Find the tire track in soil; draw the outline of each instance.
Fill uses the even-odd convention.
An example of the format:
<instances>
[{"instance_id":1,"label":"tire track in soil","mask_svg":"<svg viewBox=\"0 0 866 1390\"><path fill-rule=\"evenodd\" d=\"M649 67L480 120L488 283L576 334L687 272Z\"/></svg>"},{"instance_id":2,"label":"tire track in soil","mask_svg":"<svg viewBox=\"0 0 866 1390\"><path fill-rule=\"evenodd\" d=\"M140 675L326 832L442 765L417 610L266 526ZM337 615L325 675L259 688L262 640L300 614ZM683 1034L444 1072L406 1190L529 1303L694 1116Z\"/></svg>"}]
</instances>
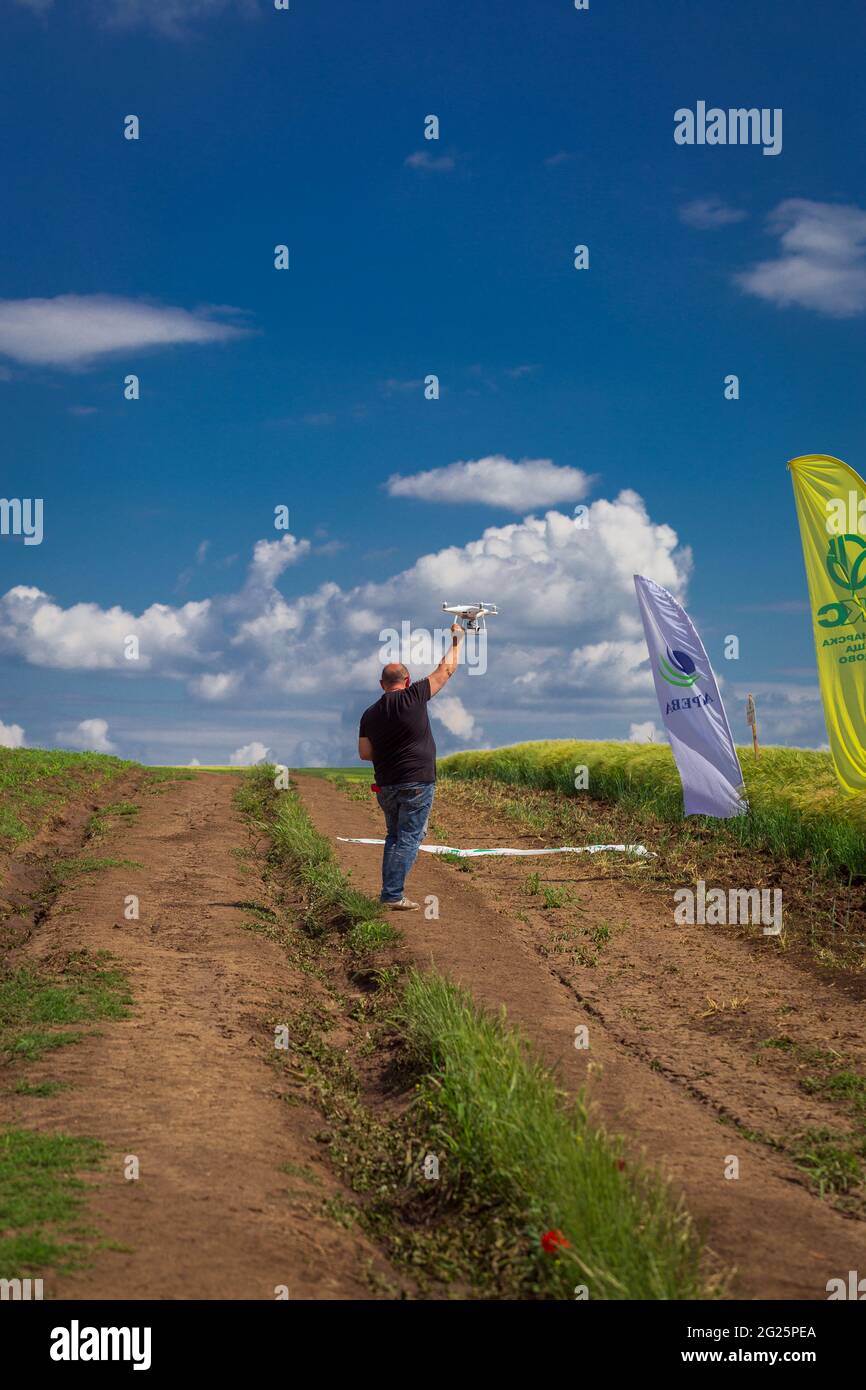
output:
<instances>
[{"instance_id":1,"label":"tire track in soil","mask_svg":"<svg viewBox=\"0 0 866 1390\"><path fill-rule=\"evenodd\" d=\"M1 1096L4 1124L97 1137L106 1145L106 1162L97 1175L85 1177L89 1189L83 1223L123 1249L98 1249L88 1268L66 1274L44 1273L46 1298L145 1299L274 1299L276 1285L287 1285L290 1299L362 1299L372 1297L368 1270L395 1294L405 1283L364 1236L318 1214L322 1199L345 1191L326 1164L314 1136L323 1126L318 1111L279 1099L284 1084L267 1062L273 1039L261 1021L278 1015L276 1000L296 1007L310 999L311 979L293 971L279 945L245 928L244 902L264 899L255 869L245 871L233 850L245 846L247 836L231 801L237 778L231 774L203 773L139 797L139 816L101 840L98 853L138 862L142 868L113 868L87 875L63 890L16 960L47 963L70 949L109 950L128 976L134 1003L127 1021L100 1021L94 1035L26 1067L26 1079L64 1081L70 1088L49 1097ZM127 893L140 897L141 921L125 921L122 907ZM124 1178L124 1159L132 1153L141 1161L138 1181ZM279 1172L285 1162L312 1170L312 1181Z\"/></svg>"},{"instance_id":2,"label":"tire track in soil","mask_svg":"<svg viewBox=\"0 0 866 1390\"><path fill-rule=\"evenodd\" d=\"M775 1102L766 1077L752 1080L734 1041L686 1025L686 1006L675 1002L664 966L678 959L688 985L678 987L686 1003L710 980L716 989L736 978L754 993L758 967L747 942L714 934L676 940L659 899L616 881L582 882L563 870L580 894L587 923L616 915L641 922L640 928L614 938L622 958L607 971L582 971L581 984L553 972L538 953L538 927L517 921L502 889L503 861L490 861L469 877L422 854L410 877L409 893L419 901L434 893L440 902L440 920L425 920L423 913L399 914L409 955L421 970L432 966L468 988L479 1002L495 1009L502 1004L572 1093L585 1085L601 1120L670 1176L712 1249L726 1266L737 1268L731 1295L751 1299L826 1299L826 1280L866 1267L866 1223L832 1209L793 1179L787 1160L762 1145L746 1141L733 1127L720 1123L716 1113L740 1114ZM382 836L382 817L375 804L355 801L321 777L297 775L298 790L318 830L332 840L338 860L360 888L378 897L380 854L376 847L336 843L335 836ZM805 1036L844 1033L851 1044L862 1036L856 1002L777 959L763 960L765 1018L757 1016L753 1024L758 1034L780 1002L795 998ZM449 843L538 843L476 813L450 814L446 795L434 803L433 820L448 828ZM577 1052L573 1045L575 1025L589 1027L590 1051ZM727 1154L740 1158L740 1178L730 1181L722 1175ZM805 1108L820 1120L822 1103L809 1097ZM647 1045L644 1019L651 1019L654 1052ZM660 1070L650 1065L661 1049L665 1054ZM827 1011L838 1011L838 1023L827 1025ZM794 1104L785 1090L784 1105Z\"/></svg>"}]
</instances>

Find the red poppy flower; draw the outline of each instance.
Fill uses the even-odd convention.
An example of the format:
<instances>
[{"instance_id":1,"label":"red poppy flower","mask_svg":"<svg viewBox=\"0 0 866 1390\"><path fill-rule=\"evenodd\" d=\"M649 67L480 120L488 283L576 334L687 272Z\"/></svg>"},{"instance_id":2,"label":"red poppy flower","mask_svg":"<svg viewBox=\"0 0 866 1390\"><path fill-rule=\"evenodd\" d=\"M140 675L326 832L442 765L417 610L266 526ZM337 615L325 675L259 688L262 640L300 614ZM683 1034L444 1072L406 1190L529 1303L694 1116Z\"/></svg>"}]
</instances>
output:
<instances>
[{"instance_id":1,"label":"red poppy flower","mask_svg":"<svg viewBox=\"0 0 866 1390\"><path fill-rule=\"evenodd\" d=\"M561 1231L553 1229L543 1234L541 1238L541 1245L544 1251L549 1254L555 1253L558 1248L570 1248L570 1244Z\"/></svg>"}]
</instances>

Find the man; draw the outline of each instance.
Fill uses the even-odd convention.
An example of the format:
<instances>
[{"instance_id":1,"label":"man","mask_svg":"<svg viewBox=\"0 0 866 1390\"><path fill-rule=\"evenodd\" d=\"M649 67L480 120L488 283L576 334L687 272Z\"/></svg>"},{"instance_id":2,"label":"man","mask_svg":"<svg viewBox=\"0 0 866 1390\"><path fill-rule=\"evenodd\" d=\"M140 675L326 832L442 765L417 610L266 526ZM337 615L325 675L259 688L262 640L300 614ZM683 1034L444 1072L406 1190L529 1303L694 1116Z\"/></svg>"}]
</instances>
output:
<instances>
[{"instance_id":1,"label":"man","mask_svg":"<svg viewBox=\"0 0 866 1390\"><path fill-rule=\"evenodd\" d=\"M360 759L373 762L378 802L386 818L386 836L383 855L381 902L394 910L417 910L419 905L404 895L404 885L426 831L434 795L436 771L436 751L426 704L447 684L456 667L464 630L458 622L451 626L451 648L429 676L411 684L408 669L398 662L385 665L380 681L384 695L363 713L360 723L358 748Z\"/></svg>"}]
</instances>

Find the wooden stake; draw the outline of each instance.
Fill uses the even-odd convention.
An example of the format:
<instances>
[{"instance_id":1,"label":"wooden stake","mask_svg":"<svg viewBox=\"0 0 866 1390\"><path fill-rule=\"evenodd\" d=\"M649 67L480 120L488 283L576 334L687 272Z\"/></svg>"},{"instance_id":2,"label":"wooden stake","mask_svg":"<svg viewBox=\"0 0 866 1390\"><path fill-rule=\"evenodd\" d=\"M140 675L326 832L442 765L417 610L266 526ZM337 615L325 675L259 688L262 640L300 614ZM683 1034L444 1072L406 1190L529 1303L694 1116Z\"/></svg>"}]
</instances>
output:
<instances>
[{"instance_id":1,"label":"wooden stake","mask_svg":"<svg viewBox=\"0 0 866 1390\"><path fill-rule=\"evenodd\" d=\"M754 755L757 760L759 752L757 733L756 707L753 695L749 694L747 698L746 713L746 719L752 731Z\"/></svg>"}]
</instances>

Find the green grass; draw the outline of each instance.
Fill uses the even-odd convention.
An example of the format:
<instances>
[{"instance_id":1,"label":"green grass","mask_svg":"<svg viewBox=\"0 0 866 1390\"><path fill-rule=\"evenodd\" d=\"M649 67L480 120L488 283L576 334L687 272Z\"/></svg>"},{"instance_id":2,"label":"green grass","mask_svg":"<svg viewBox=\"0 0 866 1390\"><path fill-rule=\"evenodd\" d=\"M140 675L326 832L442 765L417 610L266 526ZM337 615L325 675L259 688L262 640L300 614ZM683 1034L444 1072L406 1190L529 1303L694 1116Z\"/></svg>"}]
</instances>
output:
<instances>
[{"instance_id":1,"label":"green grass","mask_svg":"<svg viewBox=\"0 0 866 1390\"><path fill-rule=\"evenodd\" d=\"M134 767L134 763L109 756L91 753L70 753L54 750L0 748L0 847L10 848L32 837L50 817L71 799L96 792L108 782Z\"/></svg>"},{"instance_id":2,"label":"green grass","mask_svg":"<svg viewBox=\"0 0 866 1390\"><path fill-rule=\"evenodd\" d=\"M82 855L53 861L50 870L51 887L56 890L61 884L73 881L86 874L98 872L111 868L120 867L138 869L142 867L138 862L111 856L94 856Z\"/></svg>"},{"instance_id":3,"label":"green grass","mask_svg":"<svg viewBox=\"0 0 866 1390\"><path fill-rule=\"evenodd\" d=\"M573 894L568 888L545 885L542 889L542 895L544 907L550 909L561 907L573 902Z\"/></svg>"},{"instance_id":4,"label":"green grass","mask_svg":"<svg viewBox=\"0 0 866 1390\"><path fill-rule=\"evenodd\" d=\"M358 802L371 803L373 796L368 779L372 772L362 780L358 778L347 777L341 773L332 778L334 786L348 795L349 799Z\"/></svg>"},{"instance_id":5,"label":"green grass","mask_svg":"<svg viewBox=\"0 0 866 1390\"><path fill-rule=\"evenodd\" d=\"M369 785L374 779L372 764L361 766L333 768L327 767L313 767L290 769L290 771L296 771L308 776L313 776L335 781L341 779L347 782L359 782Z\"/></svg>"},{"instance_id":6,"label":"green grass","mask_svg":"<svg viewBox=\"0 0 866 1390\"><path fill-rule=\"evenodd\" d=\"M82 950L70 954L62 970L48 972L29 966L0 971L0 1054L8 1060L35 1060L47 1052L80 1040L80 1032L70 1031L74 1025L104 1019L121 1019L127 1017L131 999L125 975L111 965L109 954L102 952L94 955Z\"/></svg>"},{"instance_id":7,"label":"green grass","mask_svg":"<svg viewBox=\"0 0 866 1390\"><path fill-rule=\"evenodd\" d=\"M806 861L817 873L846 879L866 877L866 795L848 796L839 789L828 753L771 747L763 749L757 762L750 749L739 749L750 806L748 814L725 821L702 817L690 818L731 842L793 860ZM603 801L616 802L645 819L681 824L683 816L681 784L669 745L562 740L525 743L490 751L456 753L439 762L444 775L465 780L486 778L517 786L556 791L573 798L585 794L574 790L575 767L588 767L588 795Z\"/></svg>"},{"instance_id":8,"label":"green grass","mask_svg":"<svg viewBox=\"0 0 866 1390\"><path fill-rule=\"evenodd\" d=\"M483 1295L574 1299L576 1286L585 1284L594 1299L693 1299L718 1292L703 1271L701 1245L685 1212L659 1177L624 1159L622 1145L592 1124L584 1104L566 1102L549 1071L535 1060L527 1043L503 1019L480 1011L466 993L435 974L410 973L404 990L399 985L402 969L377 973L378 989L354 1004L351 1019L361 1035L359 1056L384 1041L391 1069L414 1087L412 1103L390 1118L373 1115L363 1103L359 1082L348 1055L326 1043L334 1015L311 1004L291 1021L292 1051L285 1064L297 1066L333 1126L327 1152L363 1200L358 1207L339 1209L383 1241L392 1258L423 1278L471 1283ZM277 862L286 864L303 894L307 919L325 935L329 922L352 920L348 936L365 952L379 944L379 905L353 888L336 863L328 841L314 830L300 802L289 792L274 798L267 774L256 769L238 796L239 804L257 829L270 830ZM440 1180L432 1184L419 1177L419 1163L428 1152L441 1155ZM570 1245L551 1256L543 1251L540 1238L549 1230L560 1230ZM260 929L268 929L269 913L250 903ZM384 1006L387 1037L374 1021ZM399 1046L395 1055L392 1033L396 1026Z\"/></svg>"},{"instance_id":9,"label":"green grass","mask_svg":"<svg viewBox=\"0 0 866 1390\"><path fill-rule=\"evenodd\" d=\"M128 802L119 802L109 804L92 814L87 823L85 834L88 840L102 839L113 827L114 822L121 819L130 820L138 814L140 808L137 804Z\"/></svg>"},{"instance_id":10,"label":"green grass","mask_svg":"<svg viewBox=\"0 0 866 1390\"><path fill-rule=\"evenodd\" d=\"M857 1140L823 1129L808 1131L797 1137L792 1146L794 1164L808 1175L819 1195L844 1195L854 1189L860 1188L866 1175L866 1143L861 1136Z\"/></svg>"},{"instance_id":11,"label":"green grass","mask_svg":"<svg viewBox=\"0 0 866 1390\"><path fill-rule=\"evenodd\" d=\"M525 1040L501 1018L480 1011L466 993L437 976L412 972L396 1015L409 1053L423 1073L417 1104L427 1112L430 1149L443 1154L442 1175L455 1189L469 1185L478 1199L506 1206L529 1242L539 1248L542 1234L551 1230L563 1233L569 1246L553 1255L539 1254L540 1278L549 1297L573 1299L575 1285L587 1284L590 1299L688 1299L704 1297L709 1292L701 1270L701 1247L688 1218L660 1178L624 1160L620 1144L592 1125L582 1103L567 1104L548 1070L535 1060Z\"/></svg>"},{"instance_id":12,"label":"green grass","mask_svg":"<svg viewBox=\"0 0 866 1390\"><path fill-rule=\"evenodd\" d=\"M329 840L315 829L296 793L292 790L273 793L274 768L264 765L251 770L236 794L236 801L242 812L269 834L276 857L289 868L303 889L305 904L305 929L312 935L323 935L333 928L342 931L350 948L362 954L393 944L400 939L400 932L383 918L381 904L354 886L342 871L334 856Z\"/></svg>"},{"instance_id":13,"label":"green grass","mask_svg":"<svg viewBox=\"0 0 866 1390\"><path fill-rule=\"evenodd\" d=\"M0 1133L0 1277L9 1279L31 1276L47 1265L65 1269L80 1264L86 1252L86 1234L77 1224L86 1186L77 1175L81 1170L95 1168L101 1156L101 1145L94 1139L73 1137L61 1134L48 1135L24 1130L13 1129Z\"/></svg>"},{"instance_id":14,"label":"green grass","mask_svg":"<svg viewBox=\"0 0 866 1390\"><path fill-rule=\"evenodd\" d=\"M162 767L155 767L148 769L157 775L154 780L162 781L191 780L200 772L228 772L240 775L244 775L248 770L247 766L231 765L206 765L198 764L191 768L186 765L181 765Z\"/></svg>"}]
</instances>

